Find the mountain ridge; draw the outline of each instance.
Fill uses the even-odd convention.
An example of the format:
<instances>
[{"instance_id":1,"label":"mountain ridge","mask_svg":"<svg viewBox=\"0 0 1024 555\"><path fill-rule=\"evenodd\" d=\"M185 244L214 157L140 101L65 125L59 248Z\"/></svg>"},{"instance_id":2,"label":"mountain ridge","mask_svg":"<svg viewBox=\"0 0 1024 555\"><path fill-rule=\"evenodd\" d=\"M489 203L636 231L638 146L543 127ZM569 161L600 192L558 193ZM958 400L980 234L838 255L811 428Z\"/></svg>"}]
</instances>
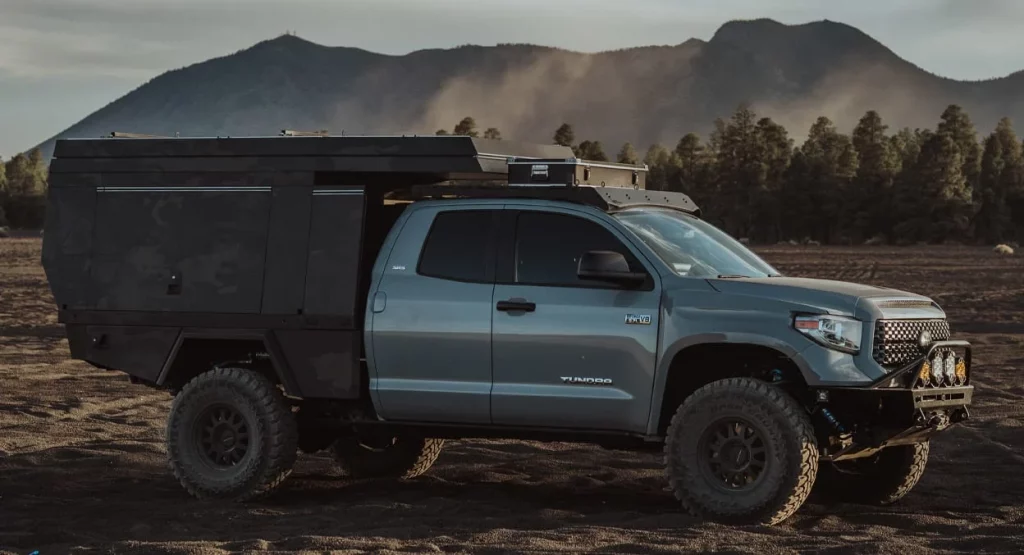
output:
<instances>
[{"instance_id":1,"label":"mountain ridge","mask_svg":"<svg viewBox=\"0 0 1024 555\"><path fill-rule=\"evenodd\" d=\"M715 118L727 116L742 103L784 125L793 137L800 137L819 115L828 116L846 131L869 109L879 110L889 127L932 127L947 104L963 105L980 131L987 133L1003 115L1024 121L1024 70L982 81L962 81L936 75L906 60L858 28L827 19L792 25L763 18L725 22L708 41L692 38L675 45L645 45L590 53L532 44L462 45L450 48L419 49L405 54L384 54L349 46L326 46L289 34L262 40L245 49L164 72L89 115L40 145L48 158L56 137L95 137L117 131L186 136L267 135L284 128L319 129L357 134L404 133L430 134L470 114L483 127L498 127L506 137L546 143L563 120L573 124L580 139L602 140L610 152L627 140L643 148L654 142L673 144L686 132L710 133Z\"/></svg>"}]
</instances>

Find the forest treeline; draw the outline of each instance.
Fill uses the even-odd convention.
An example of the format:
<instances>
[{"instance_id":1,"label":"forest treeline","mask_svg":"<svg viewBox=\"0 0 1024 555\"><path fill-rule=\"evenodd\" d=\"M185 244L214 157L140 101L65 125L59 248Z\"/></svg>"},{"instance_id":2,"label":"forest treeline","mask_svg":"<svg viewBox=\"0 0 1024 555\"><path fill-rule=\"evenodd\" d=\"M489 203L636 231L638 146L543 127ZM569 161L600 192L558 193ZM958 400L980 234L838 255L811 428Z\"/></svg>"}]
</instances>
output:
<instances>
[{"instance_id":1,"label":"forest treeline","mask_svg":"<svg viewBox=\"0 0 1024 555\"><path fill-rule=\"evenodd\" d=\"M877 111L866 112L851 134L842 134L828 118L820 116L810 128L802 144L796 144L785 127L743 105L728 119L718 119L707 141L690 132L673 145L651 144L642 158L631 143L623 144L613 161L648 164L647 188L685 192L700 206L705 217L734 236L761 243L791 240L836 244L887 243L896 244L958 242L993 243L1024 240L1024 166L1021 141L1006 117L982 141L964 109L952 104L941 113L935 129L899 129L892 133ZM571 147L579 158L601 161L610 160L600 141L577 140L572 126L566 122L553 133L553 143ZM451 132L476 136L475 120L467 116ZM500 132L492 127L487 134L500 139Z\"/></svg>"},{"instance_id":2,"label":"forest treeline","mask_svg":"<svg viewBox=\"0 0 1024 555\"><path fill-rule=\"evenodd\" d=\"M21 153L4 162L0 158L0 227L11 226L17 228L38 228L42 226L45 208L45 195L47 187L47 165L39 149L34 149L27 154Z\"/></svg>"},{"instance_id":3,"label":"forest treeline","mask_svg":"<svg viewBox=\"0 0 1024 555\"><path fill-rule=\"evenodd\" d=\"M743 105L729 119L716 119L713 133L705 140L693 133L683 135L675 145L650 144L642 158L632 144L623 144L613 159L618 162L648 164L648 189L680 191L692 196L706 218L735 236L762 243L790 240L810 240L831 244L949 242L975 243L1024 242L1024 148L1009 119L1003 118L994 130L980 139L967 113L957 105L949 105L939 117L935 129L900 129L892 132L875 110L866 113L850 134L841 133L827 117L819 117L798 145L783 126ZM39 228L43 222L48 168L38 148L0 163L0 226ZM610 160L600 141L577 140L572 126L566 122L554 131L552 142L572 148L578 157L598 161ZM466 116L450 131L440 130L436 133L479 136L475 119ZM486 138L501 139L500 131L492 126L481 134Z\"/></svg>"}]
</instances>

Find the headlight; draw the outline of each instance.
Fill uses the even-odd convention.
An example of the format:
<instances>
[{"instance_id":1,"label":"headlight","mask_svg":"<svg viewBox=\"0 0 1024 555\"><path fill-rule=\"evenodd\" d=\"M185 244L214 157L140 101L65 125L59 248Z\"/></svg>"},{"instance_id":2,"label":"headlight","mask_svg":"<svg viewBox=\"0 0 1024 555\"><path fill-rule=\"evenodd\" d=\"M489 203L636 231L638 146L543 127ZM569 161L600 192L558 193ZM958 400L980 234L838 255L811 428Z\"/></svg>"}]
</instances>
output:
<instances>
[{"instance_id":1,"label":"headlight","mask_svg":"<svg viewBox=\"0 0 1024 555\"><path fill-rule=\"evenodd\" d=\"M856 319L829 315L808 315L804 316L797 316L794 321L794 328L824 346L847 353L856 354L860 349L862 333L862 322Z\"/></svg>"}]
</instances>

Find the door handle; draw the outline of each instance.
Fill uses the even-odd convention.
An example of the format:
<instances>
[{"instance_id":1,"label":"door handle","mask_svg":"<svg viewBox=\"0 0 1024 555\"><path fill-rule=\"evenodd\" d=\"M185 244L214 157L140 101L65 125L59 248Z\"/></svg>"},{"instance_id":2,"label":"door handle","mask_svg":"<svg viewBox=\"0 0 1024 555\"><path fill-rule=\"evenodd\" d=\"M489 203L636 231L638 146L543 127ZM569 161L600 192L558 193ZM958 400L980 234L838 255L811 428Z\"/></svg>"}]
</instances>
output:
<instances>
[{"instance_id":1,"label":"door handle","mask_svg":"<svg viewBox=\"0 0 1024 555\"><path fill-rule=\"evenodd\" d=\"M536 304L525 300L526 299L510 299L508 300L498 301L496 307L498 311L518 311L533 312L536 308Z\"/></svg>"}]
</instances>

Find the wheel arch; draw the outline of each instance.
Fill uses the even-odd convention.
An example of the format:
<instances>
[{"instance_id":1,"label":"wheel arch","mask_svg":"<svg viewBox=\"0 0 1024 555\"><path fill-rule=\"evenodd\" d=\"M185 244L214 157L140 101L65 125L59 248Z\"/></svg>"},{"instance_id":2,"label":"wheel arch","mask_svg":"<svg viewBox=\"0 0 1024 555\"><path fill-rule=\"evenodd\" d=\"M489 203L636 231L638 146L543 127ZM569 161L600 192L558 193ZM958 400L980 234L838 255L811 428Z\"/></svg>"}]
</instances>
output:
<instances>
[{"instance_id":1,"label":"wheel arch","mask_svg":"<svg viewBox=\"0 0 1024 555\"><path fill-rule=\"evenodd\" d=\"M805 389L816 380L806 360L788 344L773 338L751 334L706 334L680 340L669 349L663 357L656 376L654 398L648 428L648 435L663 437L675 408L700 387L717 380L735 377L752 377L766 380L777 379L794 389ZM779 375L773 378L772 373L778 369Z\"/></svg>"},{"instance_id":2,"label":"wheel arch","mask_svg":"<svg viewBox=\"0 0 1024 555\"><path fill-rule=\"evenodd\" d=\"M156 381L158 386L177 391L197 375L217 367L237 367L259 372L274 382L282 385L286 394L299 397L301 393L294 376L280 347L271 333L257 331L187 330L180 333L172 348Z\"/></svg>"}]
</instances>

